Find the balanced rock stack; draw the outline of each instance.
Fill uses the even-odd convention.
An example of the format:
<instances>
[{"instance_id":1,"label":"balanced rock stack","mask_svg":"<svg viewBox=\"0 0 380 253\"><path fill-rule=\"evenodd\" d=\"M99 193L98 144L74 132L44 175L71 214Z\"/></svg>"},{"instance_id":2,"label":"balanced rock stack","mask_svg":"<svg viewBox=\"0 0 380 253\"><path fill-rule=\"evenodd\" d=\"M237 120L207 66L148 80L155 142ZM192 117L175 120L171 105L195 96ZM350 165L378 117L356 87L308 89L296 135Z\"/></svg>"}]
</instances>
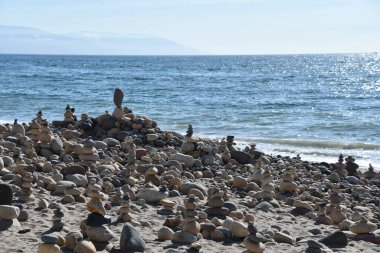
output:
<instances>
[{"instance_id":1,"label":"balanced rock stack","mask_svg":"<svg viewBox=\"0 0 380 253\"><path fill-rule=\"evenodd\" d=\"M34 143L33 140L29 139L25 141L25 147L26 145L25 154L27 158L36 158L37 156L37 155L36 151L34 147Z\"/></svg>"},{"instance_id":2,"label":"balanced rock stack","mask_svg":"<svg viewBox=\"0 0 380 253\"><path fill-rule=\"evenodd\" d=\"M43 118L43 114L41 110L36 114L36 117L31 121L34 121L39 124L41 124L45 119Z\"/></svg>"},{"instance_id":3,"label":"balanced rock stack","mask_svg":"<svg viewBox=\"0 0 380 253\"><path fill-rule=\"evenodd\" d=\"M183 213L184 218L181 223L180 226L182 227L182 231L178 231L174 233L172 240L173 243L188 245L189 245L197 241L201 229L200 225L196 220L196 216L194 216L198 213L194 210L198 207L195 201L195 196L190 196L189 198L184 201L185 205L185 209Z\"/></svg>"},{"instance_id":4,"label":"balanced rock stack","mask_svg":"<svg viewBox=\"0 0 380 253\"><path fill-rule=\"evenodd\" d=\"M57 207L53 212L53 225L51 229L49 230L59 232L60 230L61 232L64 227L65 223L61 221L64 216L64 214L61 209L61 208Z\"/></svg>"},{"instance_id":5,"label":"balanced rock stack","mask_svg":"<svg viewBox=\"0 0 380 253\"><path fill-rule=\"evenodd\" d=\"M12 129L11 131L12 135L20 137L21 136L25 136L25 129L23 125L18 123L16 118L14 121L13 127L12 125Z\"/></svg>"},{"instance_id":6,"label":"balanced rock stack","mask_svg":"<svg viewBox=\"0 0 380 253\"><path fill-rule=\"evenodd\" d=\"M121 207L119 208L117 212L119 215L118 220L122 221L123 222L128 222L132 221L132 216L128 213L130 213L130 198L128 193L124 193L123 199L121 203Z\"/></svg>"},{"instance_id":7,"label":"balanced rock stack","mask_svg":"<svg viewBox=\"0 0 380 253\"><path fill-rule=\"evenodd\" d=\"M91 138L87 138L83 143L83 146L78 146L75 151L76 151L76 153L83 162L84 164L88 164L87 165L96 163L99 159L99 156L95 147L97 145L96 144Z\"/></svg>"},{"instance_id":8,"label":"balanced rock stack","mask_svg":"<svg viewBox=\"0 0 380 253\"><path fill-rule=\"evenodd\" d=\"M257 229L254 225L253 222L250 222L248 226L249 235L244 239L244 245L249 253L259 253L264 252L265 248L265 245L261 242L265 239L262 236L257 234Z\"/></svg>"},{"instance_id":9,"label":"balanced rock stack","mask_svg":"<svg viewBox=\"0 0 380 253\"><path fill-rule=\"evenodd\" d=\"M38 142L39 140L40 135L41 131L41 126L42 120L40 123L35 120L33 120L30 125L30 129L31 128L28 132L28 134L34 142Z\"/></svg>"},{"instance_id":10,"label":"balanced rock stack","mask_svg":"<svg viewBox=\"0 0 380 253\"><path fill-rule=\"evenodd\" d=\"M293 195L297 195L299 190L298 191L298 186L297 184L293 182L294 178L293 171L292 167L287 167L285 170L283 175L282 176L282 182L280 183L280 187L283 193L290 193Z\"/></svg>"},{"instance_id":11,"label":"balanced rock stack","mask_svg":"<svg viewBox=\"0 0 380 253\"><path fill-rule=\"evenodd\" d=\"M59 246L58 245L59 238L57 235L53 234L45 234L43 235L42 235L41 239L43 243L39 245L38 251L40 252L38 253L60 253L61 251Z\"/></svg>"},{"instance_id":12,"label":"balanced rock stack","mask_svg":"<svg viewBox=\"0 0 380 253\"><path fill-rule=\"evenodd\" d=\"M192 125L189 125L186 134L186 141L182 143L181 147L181 151L185 154L193 152L196 148L197 146L197 140L199 139L194 136L193 138L193 129Z\"/></svg>"},{"instance_id":13,"label":"balanced rock stack","mask_svg":"<svg viewBox=\"0 0 380 253\"><path fill-rule=\"evenodd\" d=\"M350 226L350 231L355 234L359 235L368 234L373 232L377 229L377 225L376 224L369 221L368 220L365 216L363 216L360 221L356 222ZM361 237L356 237L359 238Z\"/></svg>"},{"instance_id":14,"label":"balanced rock stack","mask_svg":"<svg viewBox=\"0 0 380 253\"><path fill-rule=\"evenodd\" d=\"M155 167L150 167L145 174L145 183L147 183L149 182L153 184L158 187L159 186L161 185L161 180L159 176L157 175L158 171L159 170Z\"/></svg>"},{"instance_id":15,"label":"balanced rock stack","mask_svg":"<svg viewBox=\"0 0 380 253\"><path fill-rule=\"evenodd\" d=\"M110 223L112 221L103 216L106 216L106 211L101 201L106 199L108 197L103 193L97 190L93 190L88 194L91 199L86 206L87 210L91 212L88 217L85 223L86 225L86 233L89 239L93 242L106 243L106 244L115 236L110 229L103 225Z\"/></svg>"},{"instance_id":16,"label":"balanced rock stack","mask_svg":"<svg viewBox=\"0 0 380 253\"><path fill-rule=\"evenodd\" d=\"M22 181L23 181L21 190L20 195L18 200L21 202L31 202L35 200L35 196L32 191L33 181L34 181L33 174L30 172L25 172L23 176L22 177Z\"/></svg>"},{"instance_id":17,"label":"balanced rock stack","mask_svg":"<svg viewBox=\"0 0 380 253\"><path fill-rule=\"evenodd\" d=\"M116 88L114 94L114 103L116 107L114 111L113 112L112 116L119 120L124 116L124 113L122 108L122 104L124 96L124 95L123 91L119 88Z\"/></svg>"},{"instance_id":18,"label":"balanced rock stack","mask_svg":"<svg viewBox=\"0 0 380 253\"><path fill-rule=\"evenodd\" d=\"M219 217L223 217L227 216L229 212L229 208L224 207L225 202L223 197L225 192L217 188L213 187L214 188L209 188L208 193L208 197L207 202L208 208L205 209L205 211L208 215L213 216Z\"/></svg>"},{"instance_id":19,"label":"balanced rock stack","mask_svg":"<svg viewBox=\"0 0 380 253\"><path fill-rule=\"evenodd\" d=\"M75 121L75 114L74 116L75 109L70 107L70 106L68 103L65 109L64 116L64 120L66 123L70 123Z\"/></svg>"},{"instance_id":20,"label":"balanced rock stack","mask_svg":"<svg viewBox=\"0 0 380 253\"><path fill-rule=\"evenodd\" d=\"M334 166L335 168L334 172L335 172L342 178L346 178L348 174L348 171L346 170L346 166L343 162L343 154L340 154L338 161Z\"/></svg>"},{"instance_id":21,"label":"balanced rock stack","mask_svg":"<svg viewBox=\"0 0 380 253\"><path fill-rule=\"evenodd\" d=\"M162 205L162 209L158 210L157 213L161 215L174 215L174 211L176 206L176 203L168 198L165 198L160 200L160 204Z\"/></svg>"},{"instance_id":22,"label":"balanced rock stack","mask_svg":"<svg viewBox=\"0 0 380 253\"><path fill-rule=\"evenodd\" d=\"M18 207L9 205L0 205L0 226L2 229L18 229L20 228L20 224L17 219L20 213L20 209Z\"/></svg>"}]
</instances>

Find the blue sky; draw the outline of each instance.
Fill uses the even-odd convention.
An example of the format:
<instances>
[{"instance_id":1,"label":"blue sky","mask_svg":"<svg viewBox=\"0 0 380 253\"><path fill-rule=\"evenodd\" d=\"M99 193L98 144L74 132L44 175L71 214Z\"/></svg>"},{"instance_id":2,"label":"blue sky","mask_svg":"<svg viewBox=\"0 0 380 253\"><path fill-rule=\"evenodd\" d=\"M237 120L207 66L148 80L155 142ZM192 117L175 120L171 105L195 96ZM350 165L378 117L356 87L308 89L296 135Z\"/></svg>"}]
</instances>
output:
<instances>
[{"instance_id":1,"label":"blue sky","mask_svg":"<svg viewBox=\"0 0 380 253\"><path fill-rule=\"evenodd\" d=\"M324 53L359 52L380 52L380 0L0 0L0 25L34 27L45 31L57 33L66 33L83 31L110 32L125 34L134 33L148 34L158 36L175 41L183 45L205 52L215 54L263 54L286 53Z\"/></svg>"}]
</instances>

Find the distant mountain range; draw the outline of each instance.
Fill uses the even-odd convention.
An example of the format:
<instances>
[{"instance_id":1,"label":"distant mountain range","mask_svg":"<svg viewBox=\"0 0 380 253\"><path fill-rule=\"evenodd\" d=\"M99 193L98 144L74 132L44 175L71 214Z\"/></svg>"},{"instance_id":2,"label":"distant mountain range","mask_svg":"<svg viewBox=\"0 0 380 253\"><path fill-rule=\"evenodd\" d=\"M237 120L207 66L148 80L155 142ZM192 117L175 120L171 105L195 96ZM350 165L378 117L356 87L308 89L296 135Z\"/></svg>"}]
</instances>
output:
<instances>
[{"instance_id":1,"label":"distant mountain range","mask_svg":"<svg viewBox=\"0 0 380 253\"><path fill-rule=\"evenodd\" d=\"M59 34L42 31L38 29L26 27L4 26L0 26L0 54L60 54L83 55L187 55L202 54L199 51L189 48L167 39L151 35L137 34L129 34L125 35L113 33L79 32L80 33Z\"/></svg>"}]
</instances>

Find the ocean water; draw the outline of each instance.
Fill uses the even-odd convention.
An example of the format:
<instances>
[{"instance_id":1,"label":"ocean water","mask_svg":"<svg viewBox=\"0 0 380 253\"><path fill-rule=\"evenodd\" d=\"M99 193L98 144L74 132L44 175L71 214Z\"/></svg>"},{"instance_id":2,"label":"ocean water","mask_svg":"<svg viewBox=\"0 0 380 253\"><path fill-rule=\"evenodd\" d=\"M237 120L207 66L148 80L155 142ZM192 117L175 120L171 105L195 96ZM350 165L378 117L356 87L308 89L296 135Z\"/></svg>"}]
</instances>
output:
<instances>
[{"instance_id":1,"label":"ocean water","mask_svg":"<svg viewBox=\"0 0 380 253\"><path fill-rule=\"evenodd\" d=\"M380 54L352 54L347 55L284 55L262 56L49 56L27 55L0 55L0 122L12 122L16 118L23 122L29 122L40 109L49 121L62 119L66 103L75 108L78 115L86 111L93 117L106 111L113 112L113 92L115 87L123 88L125 94L123 106L127 106L137 114L144 114L157 121L161 129L185 133L188 124L192 124L196 135L218 139L232 134L241 146L255 142L258 149L274 155L300 156L306 160L334 162L342 152L344 156L352 155L364 169L370 163L380 170Z\"/></svg>"}]
</instances>

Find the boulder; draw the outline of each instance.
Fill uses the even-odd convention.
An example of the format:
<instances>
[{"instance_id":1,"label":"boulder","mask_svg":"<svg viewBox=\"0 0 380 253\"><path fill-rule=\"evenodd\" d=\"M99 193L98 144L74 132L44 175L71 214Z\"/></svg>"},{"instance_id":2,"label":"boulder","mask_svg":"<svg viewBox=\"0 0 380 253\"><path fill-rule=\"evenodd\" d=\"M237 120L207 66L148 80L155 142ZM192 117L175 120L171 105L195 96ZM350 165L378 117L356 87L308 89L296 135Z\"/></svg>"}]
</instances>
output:
<instances>
[{"instance_id":1,"label":"boulder","mask_svg":"<svg viewBox=\"0 0 380 253\"><path fill-rule=\"evenodd\" d=\"M139 233L132 225L127 224L123 227L120 239L120 247L122 252L144 252L146 248L146 246L145 242L141 237Z\"/></svg>"}]
</instances>

